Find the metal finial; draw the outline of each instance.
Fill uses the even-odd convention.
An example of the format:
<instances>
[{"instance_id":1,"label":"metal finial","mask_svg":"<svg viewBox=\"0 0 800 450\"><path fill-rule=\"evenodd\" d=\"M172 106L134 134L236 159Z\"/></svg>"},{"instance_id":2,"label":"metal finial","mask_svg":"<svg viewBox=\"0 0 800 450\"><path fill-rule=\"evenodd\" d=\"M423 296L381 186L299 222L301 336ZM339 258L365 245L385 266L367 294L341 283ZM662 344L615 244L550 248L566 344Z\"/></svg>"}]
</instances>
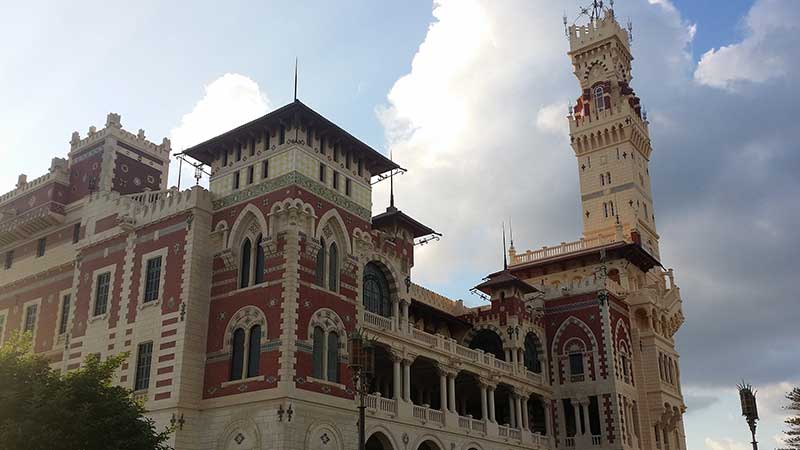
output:
<instances>
[{"instance_id":1,"label":"metal finial","mask_svg":"<svg viewBox=\"0 0 800 450\"><path fill-rule=\"evenodd\" d=\"M502 224L503 245L503 254L504 270L508 269L507 253L506 240L504 222Z\"/></svg>"},{"instance_id":2,"label":"metal finial","mask_svg":"<svg viewBox=\"0 0 800 450\"><path fill-rule=\"evenodd\" d=\"M298 78L298 58L296 58L295 66L294 81L294 101L297 101Z\"/></svg>"},{"instance_id":3,"label":"metal finial","mask_svg":"<svg viewBox=\"0 0 800 450\"><path fill-rule=\"evenodd\" d=\"M390 208L394 208L394 199L393 180L394 174L393 171L390 175ZM390 149L390 159L393 163L392 149Z\"/></svg>"}]
</instances>

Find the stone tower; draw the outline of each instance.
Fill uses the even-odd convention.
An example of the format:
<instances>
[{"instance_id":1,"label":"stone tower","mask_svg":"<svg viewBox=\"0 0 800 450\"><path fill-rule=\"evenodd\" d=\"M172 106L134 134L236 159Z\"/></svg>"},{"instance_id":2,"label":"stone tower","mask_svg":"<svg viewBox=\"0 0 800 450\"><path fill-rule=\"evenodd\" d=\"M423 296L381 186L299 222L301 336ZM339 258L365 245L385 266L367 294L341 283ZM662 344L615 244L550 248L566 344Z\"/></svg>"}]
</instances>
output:
<instances>
[{"instance_id":1,"label":"stone tower","mask_svg":"<svg viewBox=\"0 0 800 450\"><path fill-rule=\"evenodd\" d=\"M569 54L582 92L569 114L571 145L576 155L580 181L584 239L614 237L616 223L622 224L624 235L641 239L642 246L658 259L659 252L648 164L652 150L646 114L630 85L632 56L630 48L630 35L617 21L612 10L608 9L591 16L589 24L568 26L567 30L570 46Z\"/></svg>"}]
</instances>

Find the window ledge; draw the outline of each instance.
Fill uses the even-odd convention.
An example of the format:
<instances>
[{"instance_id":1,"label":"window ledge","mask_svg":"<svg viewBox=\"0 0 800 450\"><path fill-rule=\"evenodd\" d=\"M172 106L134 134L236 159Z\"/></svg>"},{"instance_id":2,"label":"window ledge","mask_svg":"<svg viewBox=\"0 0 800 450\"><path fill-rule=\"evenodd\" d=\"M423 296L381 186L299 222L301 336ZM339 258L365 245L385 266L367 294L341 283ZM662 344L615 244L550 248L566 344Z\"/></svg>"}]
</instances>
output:
<instances>
[{"instance_id":1,"label":"window ledge","mask_svg":"<svg viewBox=\"0 0 800 450\"><path fill-rule=\"evenodd\" d=\"M102 314L93 316L88 319L88 322L91 323L98 321L105 320L108 316L108 312Z\"/></svg>"},{"instance_id":2,"label":"window ledge","mask_svg":"<svg viewBox=\"0 0 800 450\"><path fill-rule=\"evenodd\" d=\"M247 383L249 382L264 381L265 379L264 375L260 375L258 376L224 382L221 385L222 388Z\"/></svg>"},{"instance_id":3,"label":"window ledge","mask_svg":"<svg viewBox=\"0 0 800 450\"><path fill-rule=\"evenodd\" d=\"M149 301L147 302L142 301L137 307L138 310L142 310L148 307L160 305L161 303L161 298L157 298L159 299Z\"/></svg>"},{"instance_id":4,"label":"window ledge","mask_svg":"<svg viewBox=\"0 0 800 450\"><path fill-rule=\"evenodd\" d=\"M330 386L339 388L343 390L347 390L347 386L337 382L334 382L309 376L308 379L313 382L316 383Z\"/></svg>"}]
</instances>

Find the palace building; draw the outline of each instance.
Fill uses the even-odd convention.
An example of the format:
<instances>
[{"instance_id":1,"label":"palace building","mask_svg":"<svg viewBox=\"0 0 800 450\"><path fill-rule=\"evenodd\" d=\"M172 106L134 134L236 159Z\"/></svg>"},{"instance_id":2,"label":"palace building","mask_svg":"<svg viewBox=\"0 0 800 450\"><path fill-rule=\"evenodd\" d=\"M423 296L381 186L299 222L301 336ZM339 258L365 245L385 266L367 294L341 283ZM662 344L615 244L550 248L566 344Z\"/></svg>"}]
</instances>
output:
<instances>
[{"instance_id":1,"label":"palace building","mask_svg":"<svg viewBox=\"0 0 800 450\"><path fill-rule=\"evenodd\" d=\"M21 174L16 189L0 196L0 343L15 331L31 332L35 348L63 372L79 368L88 355L131 354L118 375L118 383L133 390L160 427L174 425L171 444L178 450L351 450L357 448L357 397L348 364L348 339L359 329L376 339L374 371L366 398L366 444L368 450L685 449L679 365L673 337L683 322L680 293L672 270L662 267L648 167L652 151L646 117L632 88L629 33L618 24L611 9L599 9L586 24L568 26L569 53L581 90L568 118L580 185L584 231L580 240L528 251L508 250L506 268L487 267L488 277L475 283L487 302L473 308L415 284L413 273L415 243L432 235L447 222L423 224L391 204L383 213L373 217L372 183L399 171L399 166L298 100L181 153L209 168L209 190L197 186L185 191L167 187L171 142L153 143L144 134L125 131L119 115L109 113L104 129L90 128L86 136L73 133L67 158L54 158L47 174L29 181Z\"/></svg>"}]
</instances>

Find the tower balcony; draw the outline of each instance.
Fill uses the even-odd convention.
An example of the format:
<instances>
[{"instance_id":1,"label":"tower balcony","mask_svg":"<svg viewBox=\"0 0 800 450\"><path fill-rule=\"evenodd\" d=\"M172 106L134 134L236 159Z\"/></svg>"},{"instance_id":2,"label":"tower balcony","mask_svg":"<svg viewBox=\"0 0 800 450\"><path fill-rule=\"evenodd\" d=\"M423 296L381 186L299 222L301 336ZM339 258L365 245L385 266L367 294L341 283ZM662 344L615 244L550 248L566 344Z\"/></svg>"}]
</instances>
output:
<instances>
[{"instance_id":1,"label":"tower balcony","mask_svg":"<svg viewBox=\"0 0 800 450\"><path fill-rule=\"evenodd\" d=\"M49 201L18 215L14 215L0 222L0 247L10 244L18 240L27 238L55 225L63 224L65 217L65 210L63 204L55 201Z\"/></svg>"},{"instance_id":2,"label":"tower balcony","mask_svg":"<svg viewBox=\"0 0 800 450\"><path fill-rule=\"evenodd\" d=\"M515 254L511 254L510 266L514 266L534 262L545 260L556 257L564 256L602 246L613 244L622 240L621 237L613 236L602 236L598 236L587 239L582 238L579 240L571 242L563 242L559 245L550 247L546 246L536 250L529 250L523 253Z\"/></svg>"}]
</instances>

